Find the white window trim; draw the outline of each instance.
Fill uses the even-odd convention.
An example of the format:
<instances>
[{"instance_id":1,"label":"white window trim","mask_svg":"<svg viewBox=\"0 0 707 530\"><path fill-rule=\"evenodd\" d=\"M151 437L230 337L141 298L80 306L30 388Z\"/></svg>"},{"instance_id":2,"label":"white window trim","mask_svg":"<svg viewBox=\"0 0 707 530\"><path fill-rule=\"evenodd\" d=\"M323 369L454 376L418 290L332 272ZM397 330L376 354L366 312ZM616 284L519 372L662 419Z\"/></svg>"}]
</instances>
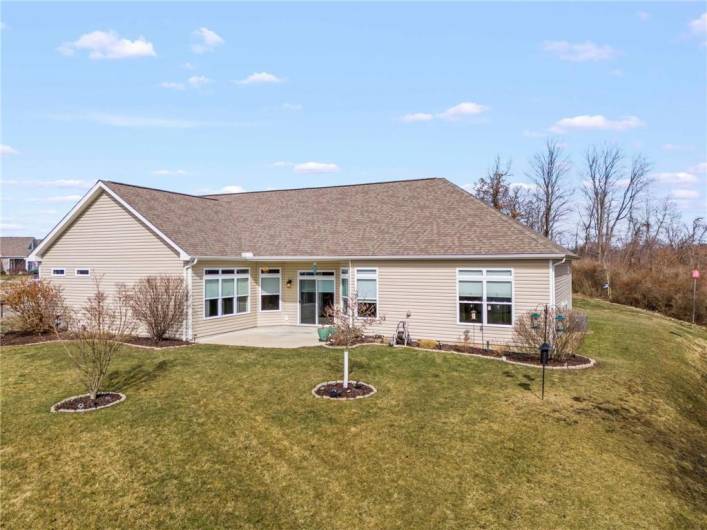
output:
<instances>
[{"instance_id":1,"label":"white window trim","mask_svg":"<svg viewBox=\"0 0 707 530\"><path fill-rule=\"evenodd\" d=\"M515 322L515 276L513 267L492 267L488 268L471 266L465 267L460 267L456 269L456 301L457 324L464 326L493 327L507 329L513 329ZM477 277L482 283L482 322L477 323L471 322L462 322L460 319L460 307L459 294L460 272L468 270L479 270L483 273ZM486 285L487 281L506 282L510 280L511 283L512 297L511 303L503 302L497 304L507 305L511 306L511 324L491 324L487 323L487 314ZM507 277L494 277L488 278L487 271L505 271L510 270L510 275Z\"/></svg>"},{"instance_id":2,"label":"white window trim","mask_svg":"<svg viewBox=\"0 0 707 530\"><path fill-rule=\"evenodd\" d=\"M64 267L57 267L51 269L51 276L54 277L62 277L66 276L66 268ZM59 275L58 271L62 271L61 275L60 273Z\"/></svg>"},{"instance_id":3,"label":"white window trim","mask_svg":"<svg viewBox=\"0 0 707 530\"><path fill-rule=\"evenodd\" d=\"M207 267L202 270L202 281L203 319L206 320L235 317L249 314L251 310L251 272L250 267L241 267L236 266L232 267L221 268L213 267ZM226 315L222 314L222 279L234 279L234 312ZM238 289L237 280L247 278L248 282L247 307L245 312L238 312ZM206 280L219 280L219 297L206 298ZM218 299L218 315L206 316L207 300ZM248 274L237 274L238 269L248 269ZM218 270L220 274L206 274L207 271ZM222 270L233 270L234 273L223 274Z\"/></svg>"},{"instance_id":4,"label":"white window trim","mask_svg":"<svg viewBox=\"0 0 707 530\"><path fill-rule=\"evenodd\" d=\"M263 273L262 269L266 267L261 267L259 271L259 291L258 304L259 312L266 313L276 313L282 311L282 269L279 267L272 267L272 269L276 269L280 272L276 273ZM266 310L262 309L262 298L263 294L262 289L262 278L278 278L279 282L278 303L278 309L268 309Z\"/></svg>"},{"instance_id":5,"label":"white window trim","mask_svg":"<svg viewBox=\"0 0 707 530\"><path fill-rule=\"evenodd\" d=\"M356 303L356 318L377 318L380 313L379 282L380 284L379 273L379 269L376 267L358 267L355 269L355 273ZM358 306L361 301L358 297L358 282L360 275L359 276L360 271L369 271L375 271L376 289L376 297L375 301L376 305L376 312L375 316L371 317L361 316L358 313ZM362 279L372 279L368 275L364 275ZM349 290L351 293L351 283L349 286Z\"/></svg>"},{"instance_id":6,"label":"white window trim","mask_svg":"<svg viewBox=\"0 0 707 530\"><path fill-rule=\"evenodd\" d=\"M75 277L82 277L87 278L91 276L91 268L87 267L76 267L75 270ZM78 271L80 270L84 270L88 271L88 274L79 274Z\"/></svg>"}]
</instances>

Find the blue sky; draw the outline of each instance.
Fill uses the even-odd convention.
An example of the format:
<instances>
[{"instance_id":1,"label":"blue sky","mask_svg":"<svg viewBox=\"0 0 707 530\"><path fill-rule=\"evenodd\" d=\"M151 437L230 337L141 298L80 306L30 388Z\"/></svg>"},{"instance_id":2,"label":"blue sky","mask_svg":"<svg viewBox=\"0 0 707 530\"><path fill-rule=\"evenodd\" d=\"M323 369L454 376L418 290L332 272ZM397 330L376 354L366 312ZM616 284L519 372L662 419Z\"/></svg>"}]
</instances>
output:
<instances>
[{"instance_id":1,"label":"blue sky","mask_svg":"<svg viewBox=\"0 0 707 530\"><path fill-rule=\"evenodd\" d=\"M705 214L707 178L707 16L704 3L546 3L390 4L62 3L2 3L2 234L44 236L96 179L101 178L191 193L297 187L441 176L466 186L484 174L496 154L513 159L514 182L526 182L528 160L550 134L564 144L574 164L572 182L581 187L583 152L592 143L617 142L631 155L640 152L652 160L655 196L672 195L686 218Z\"/></svg>"}]
</instances>

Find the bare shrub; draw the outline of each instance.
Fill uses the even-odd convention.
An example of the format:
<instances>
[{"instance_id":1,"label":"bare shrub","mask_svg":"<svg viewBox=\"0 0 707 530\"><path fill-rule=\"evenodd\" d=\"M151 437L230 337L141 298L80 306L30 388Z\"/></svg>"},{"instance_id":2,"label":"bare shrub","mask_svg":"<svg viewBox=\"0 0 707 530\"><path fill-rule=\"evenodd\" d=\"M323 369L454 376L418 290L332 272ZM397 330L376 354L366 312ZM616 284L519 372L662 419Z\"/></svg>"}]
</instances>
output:
<instances>
[{"instance_id":1,"label":"bare shrub","mask_svg":"<svg viewBox=\"0 0 707 530\"><path fill-rule=\"evenodd\" d=\"M348 303L346 309L337 305L329 307L325 312L326 317L334 328L334 331L330 337L331 344L339 346L345 346L349 347L362 339L370 327L378 323L385 321L385 317L378 317L368 316L374 312L369 305L363 302L359 303L355 294L351 294L348 298Z\"/></svg>"},{"instance_id":2,"label":"bare shrub","mask_svg":"<svg viewBox=\"0 0 707 530\"><path fill-rule=\"evenodd\" d=\"M124 290L119 290L118 294L111 298L101 289L100 279L95 279L95 293L88 298L81 310L77 313L71 311L67 312L65 325L69 334L73 340L60 342L77 370L90 398L95 401L98 392L107 373L113 357L123 346L123 342L134 332L134 322L130 317L130 310ZM55 325L55 332L59 335L59 330Z\"/></svg>"},{"instance_id":3,"label":"bare shrub","mask_svg":"<svg viewBox=\"0 0 707 530\"><path fill-rule=\"evenodd\" d=\"M56 319L65 313L65 303L60 287L54 285L49 281L24 278L5 283L2 287L2 298L5 304L14 314L15 327L21 332L38 334L53 330Z\"/></svg>"},{"instance_id":4,"label":"bare shrub","mask_svg":"<svg viewBox=\"0 0 707 530\"><path fill-rule=\"evenodd\" d=\"M135 319L144 326L153 341L157 343L176 330L184 322L188 300L188 292L183 278L179 276L159 275L161 276L148 276L141 279L126 291L128 303Z\"/></svg>"},{"instance_id":5,"label":"bare shrub","mask_svg":"<svg viewBox=\"0 0 707 530\"><path fill-rule=\"evenodd\" d=\"M541 309L521 314L516 320L514 330L518 348L525 353L539 355L539 348L546 340L551 346L550 358L562 362L566 360L571 354L576 353L586 334L585 318L583 314L572 310L553 307L547 307L547 319L545 315L545 307Z\"/></svg>"}]
</instances>

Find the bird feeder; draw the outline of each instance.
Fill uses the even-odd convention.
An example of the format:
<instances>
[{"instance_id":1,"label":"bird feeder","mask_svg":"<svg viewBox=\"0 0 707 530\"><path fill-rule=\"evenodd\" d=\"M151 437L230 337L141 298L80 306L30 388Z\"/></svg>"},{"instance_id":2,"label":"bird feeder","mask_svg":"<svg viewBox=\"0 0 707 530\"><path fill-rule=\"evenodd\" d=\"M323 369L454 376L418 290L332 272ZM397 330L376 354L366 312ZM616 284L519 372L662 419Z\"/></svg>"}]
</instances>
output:
<instances>
[{"instance_id":1,"label":"bird feeder","mask_svg":"<svg viewBox=\"0 0 707 530\"><path fill-rule=\"evenodd\" d=\"M539 329L539 320L541 316L539 312L535 312L531 314L531 328L535 330Z\"/></svg>"},{"instance_id":2,"label":"bird feeder","mask_svg":"<svg viewBox=\"0 0 707 530\"><path fill-rule=\"evenodd\" d=\"M558 314L555 318L556 322L555 326L556 332L561 333L565 332L565 324L566 318L563 314Z\"/></svg>"}]
</instances>

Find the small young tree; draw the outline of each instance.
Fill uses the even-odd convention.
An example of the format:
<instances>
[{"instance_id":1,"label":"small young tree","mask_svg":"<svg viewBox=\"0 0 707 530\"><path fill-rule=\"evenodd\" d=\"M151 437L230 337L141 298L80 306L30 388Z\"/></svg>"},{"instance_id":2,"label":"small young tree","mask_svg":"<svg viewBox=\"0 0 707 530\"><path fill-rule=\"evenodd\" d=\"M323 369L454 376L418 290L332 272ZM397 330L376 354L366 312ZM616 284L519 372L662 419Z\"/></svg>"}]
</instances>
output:
<instances>
[{"instance_id":1,"label":"small young tree","mask_svg":"<svg viewBox=\"0 0 707 530\"><path fill-rule=\"evenodd\" d=\"M563 363L571 354L576 353L586 334L586 320L583 314L576 311L554 307L547 307L547 317L544 308L522 314L515 320L514 331L517 341L517 347L525 353L539 355L539 348L544 342L548 342L551 346L550 358Z\"/></svg>"},{"instance_id":2,"label":"small young tree","mask_svg":"<svg viewBox=\"0 0 707 530\"><path fill-rule=\"evenodd\" d=\"M348 363L349 349L359 340L364 337L367 329L374 325L385 321L385 316L379 317L374 316L374 311L370 304L358 301L356 294L352 292L347 299L346 310L338 305L327 307L326 316L334 328L334 332L330 335L330 342L334 345L345 346L344 357L344 388L348 388Z\"/></svg>"},{"instance_id":3,"label":"small young tree","mask_svg":"<svg viewBox=\"0 0 707 530\"><path fill-rule=\"evenodd\" d=\"M127 290L127 299L134 318L147 330L152 340L156 343L163 339L168 333L173 332L184 322L188 298L187 288L182 277L176 276L161 275L144 277Z\"/></svg>"},{"instance_id":4,"label":"small young tree","mask_svg":"<svg viewBox=\"0 0 707 530\"><path fill-rule=\"evenodd\" d=\"M134 331L134 323L130 317L129 305L123 289L119 289L118 294L110 298L101 288L100 279L96 279L94 295L90 296L78 314L67 312L65 326L73 340L61 342L69 358L75 366L91 400L95 402L98 392L107 373L113 357L123 346L123 341ZM55 324L55 331L58 335L59 329Z\"/></svg>"},{"instance_id":5,"label":"small young tree","mask_svg":"<svg viewBox=\"0 0 707 530\"><path fill-rule=\"evenodd\" d=\"M14 313L17 326L21 332L38 334L53 330L56 319L65 313L65 302L60 288L45 280L35 280L27 278L4 283L1 295L6 306Z\"/></svg>"}]
</instances>

